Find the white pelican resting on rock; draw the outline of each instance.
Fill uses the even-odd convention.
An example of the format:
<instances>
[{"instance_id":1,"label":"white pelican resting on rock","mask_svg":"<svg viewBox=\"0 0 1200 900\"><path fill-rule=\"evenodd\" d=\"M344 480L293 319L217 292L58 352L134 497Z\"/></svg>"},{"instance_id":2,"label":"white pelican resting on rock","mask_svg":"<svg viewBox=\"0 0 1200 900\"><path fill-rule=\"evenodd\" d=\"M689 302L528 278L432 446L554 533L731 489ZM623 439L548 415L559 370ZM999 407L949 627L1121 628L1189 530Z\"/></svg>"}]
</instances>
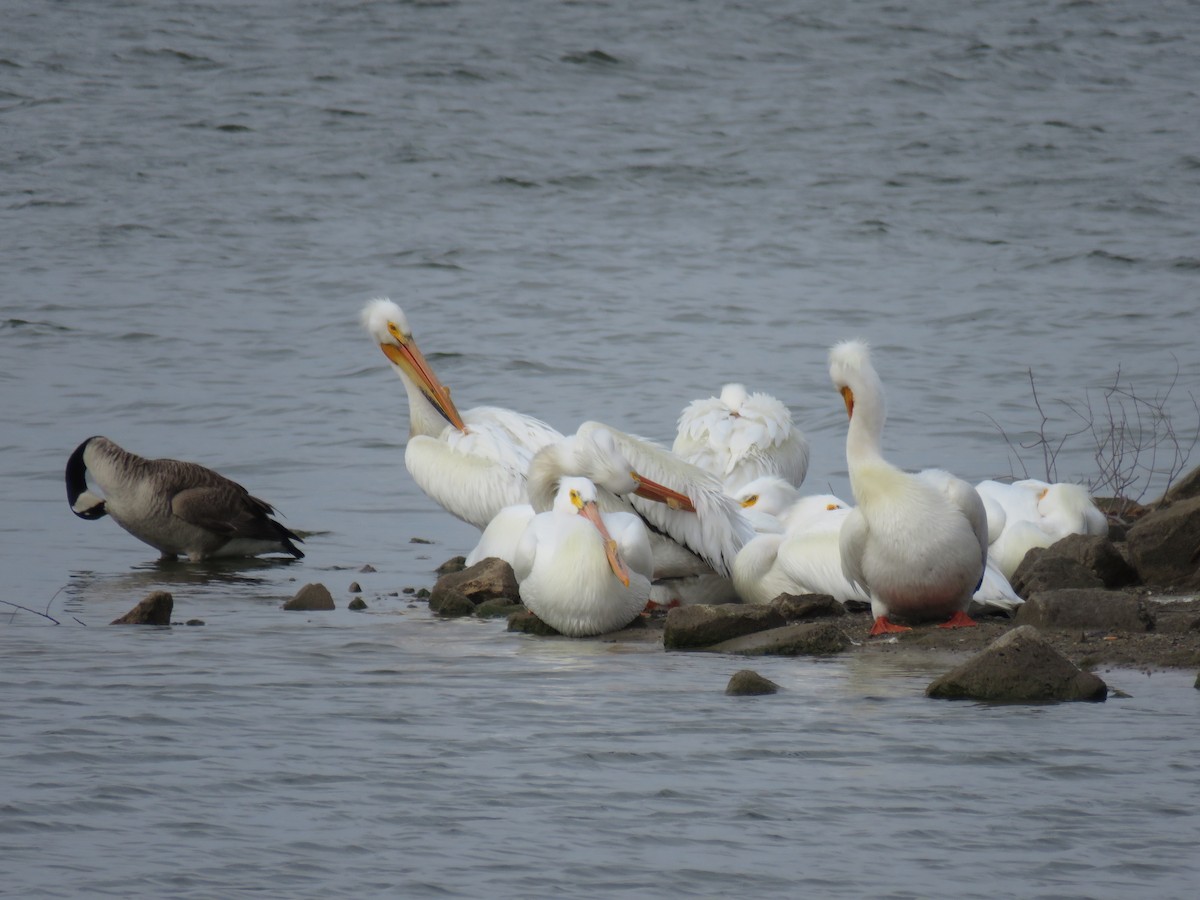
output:
<instances>
[{"instance_id":1,"label":"white pelican resting on rock","mask_svg":"<svg viewBox=\"0 0 1200 900\"><path fill-rule=\"evenodd\" d=\"M298 559L305 556L293 543L302 539L271 517L275 511L268 503L251 495L243 486L200 464L169 459L147 459L129 452L103 436L89 437L70 455L65 472L68 502L77 517L92 520L108 515L133 536L159 550L164 560L183 555L193 562L214 557L246 557L269 553L286 553ZM103 493L103 498L88 490L88 474Z\"/></svg>"},{"instance_id":2,"label":"white pelican resting on rock","mask_svg":"<svg viewBox=\"0 0 1200 900\"><path fill-rule=\"evenodd\" d=\"M841 566L840 535L843 524L851 512L850 507L834 495L812 495L800 498L791 505L788 529L782 534L760 534L744 546L734 562L733 583L744 603L767 604L782 592L797 595L812 593L828 594L843 603L853 600L870 603L871 597L866 590L846 577Z\"/></svg>"},{"instance_id":3,"label":"white pelican resting on rock","mask_svg":"<svg viewBox=\"0 0 1200 900\"><path fill-rule=\"evenodd\" d=\"M732 383L724 385L720 396L693 401L683 411L678 421L677 432L672 451L682 459L716 475L723 481L726 490L733 493L749 481L764 475L779 475L798 487L803 482L809 462L809 445L803 434L794 426L790 412L782 402L765 393L748 393L743 385Z\"/></svg>"},{"instance_id":4,"label":"white pelican resting on rock","mask_svg":"<svg viewBox=\"0 0 1200 900\"><path fill-rule=\"evenodd\" d=\"M1070 533L1106 535L1108 530L1107 518L1095 505L1086 488L1070 482L1050 483L1034 479L1026 479L1009 484L992 480L982 481L975 487L984 502L988 518L989 540L989 559L1010 580L1028 550L1036 547L1048 547Z\"/></svg>"},{"instance_id":5,"label":"white pelican resting on rock","mask_svg":"<svg viewBox=\"0 0 1200 900\"><path fill-rule=\"evenodd\" d=\"M830 378L843 396L849 419L846 447L848 473L857 505L843 524L840 539L842 566L848 578L869 590L875 622L871 634L905 630L889 621L890 616L913 620L947 619L945 627L975 625L965 612L982 579L987 553L987 519L982 500L971 485L942 470L926 470L914 475L903 471L884 460L881 447L886 408L882 384L872 364L866 342L848 341L835 345L830 352Z\"/></svg>"},{"instance_id":6,"label":"white pelican resting on rock","mask_svg":"<svg viewBox=\"0 0 1200 900\"><path fill-rule=\"evenodd\" d=\"M362 324L378 344L405 386L409 403L410 433L405 452L405 464L417 485L434 501L459 518L483 530L503 507L527 502L526 471L535 452L564 438L558 431L538 419L497 407L476 407L461 415L451 399L449 390L437 379L415 342L405 315L398 305L384 297L367 303L362 313Z\"/></svg>"},{"instance_id":7,"label":"white pelican resting on rock","mask_svg":"<svg viewBox=\"0 0 1200 900\"><path fill-rule=\"evenodd\" d=\"M566 636L579 637L600 634L622 628L638 617L649 599L653 557L645 527L639 518L629 513L599 513L595 487L588 479L571 477L562 479L552 510L535 515L517 544L513 566L523 603L537 617Z\"/></svg>"},{"instance_id":8,"label":"white pelican resting on rock","mask_svg":"<svg viewBox=\"0 0 1200 900\"><path fill-rule=\"evenodd\" d=\"M531 461L527 474L527 489L531 502L502 508L488 524L476 546L465 558L468 566L488 557L496 557L512 564L517 543L523 532L536 513L552 509L562 478L574 476L588 478L596 487L600 512L635 512L626 496L632 494L669 505L676 510L695 511L689 498L638 474L616 446L612 434L603 428L571 435L538 451Z\"/></svg>"}]
</instances>

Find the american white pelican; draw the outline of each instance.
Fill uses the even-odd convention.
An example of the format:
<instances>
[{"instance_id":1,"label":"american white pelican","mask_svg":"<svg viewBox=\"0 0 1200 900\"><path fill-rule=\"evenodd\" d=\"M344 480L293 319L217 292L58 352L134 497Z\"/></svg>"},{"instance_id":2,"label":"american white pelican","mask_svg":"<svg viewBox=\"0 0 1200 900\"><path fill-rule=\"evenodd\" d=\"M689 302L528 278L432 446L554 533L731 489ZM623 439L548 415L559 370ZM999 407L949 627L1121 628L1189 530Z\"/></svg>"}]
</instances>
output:
<instances>
[{"instance_id":1,"label":"american white pelican","mask_svg":"<svg viewBox=\"0 0 1200 900\"><path fill-rule=\"evenodd\" d=\"M528 502L525 475L532 457L539 449L564 438L558 431L538 419L498 407L476 407L461 415L451 399L449 390L437 379L415 342L405 314L395 302L382 298L369 301L362 313L362 322L403 382L409 399L410 434L405 451L405 464L417 485L430 497L453 515L482 529L506 506Z\"/></svg>"},{"instance_id":2,"label":"american white pelican","mask_svg":"<svg viewBox=\"0 0 1200 900\"><path fill-rule=\"evenodd\" d=\"M535 516L518 541L513 565L523 604L540 619L563 634L576 637L600 634L624 627L639 615L649 598L653 556L644 525L638 517L627 513L600 513L596 503L596 487L586 478L562 478L552 510Z\"/></svg>"},{"instance_id":3,"label":"american white pelican","mask_svg":"<svg viewBox=\"0 0 1200 900\"><path fill-rule=\"evenodd\" d=\"M842 603L852 600L869 602L871 598L867 591L847 578L842 569L840 550L840 534L842 526L851 511L848 505L833 495L809 495L793 501L786 509L787 529L783 534L761 534L745 545L734 562L733 581L739 595L746 603L768 603L781 593L798 594L819 593L830 595Z\"/></svg>"},{"instance_id":4,"label":"american white pelican","mask_svg":"<svg viewBox=\"0 0 1200 900\"><path fill-rule=\"evenodd\" d=\"M79 445L70 456L65 471L68 502L76 516L91 520L108 515L133 536L159 550L164 560L186 555L192 562L215 557L237 557L279 552L303 559L304 555L293 543L302 539L271 517L274 511L268 503L251 495L243 486L200 464L169 459L147 459L127 451L103 436L92 436ZM88 490L87 478L89 474L103 493L103 498Z\"/></svg>"},{"instance_id":5,"label":"american white pelican","mask_svg":"<svg viewBox=\"0 0 1200 900\"><path fill-rule=\"evenodd\" d=\"M610 434L617 448L640 476L679 493L690 500L692 512L678 503L660 502L634 494L628 496L630 503L651 528L654 545L656 579L707 574L710 570L726 578L731 574L733 560L745 542L754 535L753 525L741 512L740 504L723 491L722 482L714 475L681 459L659 444L618 430L599 422L584 422L576 433L586 436L603 430Z\"/></svg>"},{"instance_id":6,"label":"american white pelican","mask_svg":"<svg viewBox=\"0 0 1200 900\"><path fill-rule=\"evenodd\" d=\"M732 493L749 481L764 475L779 475L798 487L803 482L809 462L809 445L803 434L794 426L790 412L782 402L765 393L748 393L742 384L731 383L724 386L719 397L695 400L684 409L678 421L677 433L672 450L680 458L716 475L723 481L726 490Z\"/></svg>"},{"instance_id":7,"label":"american white pelican","mask_svg":"<svg viewBox=\"0 0 1200 900\"><path fill-rule=\"evenodd\" d=\"M983 499L988 516L989 538L989 558L1009 580L1029 549L1037 547L1047 547L1071 533L1105 535L1108 529L1107 519L1095 505L1085 487L1070 483L1048 483L1033 478L1009 483L986 480L975 486Z\"/></svg>"},{"instance_id":8,"label":"american white pelican","mask_svg":"<svg viewBox=\"0 0 1200 900\"><path fill-rule=\"evenodd\" d=\"M588 478L596 487L600 512L635 512L626 497L633 494L670 505L674 509L693 511L689 497L656 483L637 472L617 447L611 433L602 428L582 433L577 433L544 447L534 455L527 472L527 489L531 502L502 508L487 525L478 543L466 557L466 564L471 565L487 557L496 557L512 564L517 543L524 530L537 512L545 512L552 509L562 479L573 476Z\"/></svg>"},{"instance_id":9,"label":"american white pelican","mask_svg":"<svg viewBox=\"0 0 1200 900\"><path fill-rule=\"evenodd\" d=\"M848 341L835 345L830 352L830 378L843 396L849 419L846 447L848 473L857 505L842 526L840 545L842 564L847 578L869 590L875 622L871 634L905 629L890 622L889 616L915 620L947 618L946 627L974 625L965 612L982 579L987 554L987 519L982 500L971 485L942 470L928 470L912 475L885 461L881 444L886 412L883 386L872 364L866 342Z\"/></svg>"}]
</instances>

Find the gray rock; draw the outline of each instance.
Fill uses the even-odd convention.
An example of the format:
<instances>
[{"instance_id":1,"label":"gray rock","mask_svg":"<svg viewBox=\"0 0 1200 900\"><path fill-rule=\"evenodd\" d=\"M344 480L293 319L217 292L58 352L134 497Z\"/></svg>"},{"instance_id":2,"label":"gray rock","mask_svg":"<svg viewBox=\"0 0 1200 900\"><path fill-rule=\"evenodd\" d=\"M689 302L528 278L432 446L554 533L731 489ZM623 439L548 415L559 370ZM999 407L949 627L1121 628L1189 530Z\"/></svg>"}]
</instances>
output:
<instances>
[{"instance_id":1,"label":"gray rock","mask_svg":"<svg viewBox=\"0 0 1200 900\"><path fill-rule=\"evenodd\" d=\"M751 670L740 670L731 677L725 690L726 695L737 696L755 696L773 694L779 691L779 685Z\"/></svg>"},{"instance_id":2,"label":"gray rock","mask_svg":"<svg viewBox=\"0 0 1200 900\"><path fill-rule=\"evenodd\" d=\"M1155 615L1152 605L1144 598L1133 593L1092 589L1066 589L1033 594L1017 611L1015 620L1018 624L1057 629L1129 632L1145 632L1155 630Z\"/></svg>"},{"instance_id":3,"label":"gray rock","mask_svg":"<svg viewBox=\"0 0 1200 900\"><path fill-rule=\"evenodd\" d=\"M368 608L364 600L361 598L356 597L350 601L347 608L353 611L360 611Z\"/></svg>"},{"instance_id":4,"label":"gray rock","mask_svg":"<svg viewBox=\"0 0 1200 900\"><path fill-rule=\"evenodd\" d=\"M173 608L173 597L169 592L161 591L156 591L149 594L124 615L114 620L109 624L145 624L162 626L170 625L170 619Z\"/></svg>"},{"instance_id":5,"label":"gray rock","mask_svg":"<svg viewBox=\"0 0 1200 900\"><path fill-rule=\"evenodd\" d=\"M1058 652L1031 626L1021 626L1007 632L974 657L932 682L926 689L926 695L933 698L1012 702L1076 701L1104 701L1107 697L1107 686L1098 676L1081 670Z\"/></svg>"},{"instance_id":6,"label":"gray rock","mask_svg":"<svg viewBox=\"0 0 1200 900\"><path fill-rule=\"evenodd\" d=\"M487 558L466 569L440 577L430 593L430 606L435 609L440 605L439 594L450 591L463 595L476 604L492 599L507 598L515 602L520 600L515 574L509 564L497 558Z\"/></svg>"},{"instance_id":7,"label":"gray rock","mask_svg":"<svg viewBox=\"0 0 1200 900\"><path fill-rule=\"evenodd\" d=\"M846 612L845 607L832 596L824 594L808 594L802 595L780 594L768 606L779 611L787 623L820 618L845 616Z\"/></svg>"},{"instance_id":8,"label":"gray rock","mask_svg":"<svg viewBox=\"0 0 1200 900\"><path fill-rule=\"evenodd\" d=\"M1140 584L1139 574L1108 537L1096 535L1071 534L1063 538L1046 550L1040 559L1045 560L1060 557L1076 560L1101 580L1104 586L1111 589Z\"/></svg>"},{"instance_id":9,"label":"gray rock","mask_svg":"<svg viewBox=\"0 0 1200 900\"><path fill-rule=\"evenodd\" d=\"M1126 539L1132 561L1144 583L1149 585L1190 589L1200 588L1200 497L1192 497L1148 514L1129 529Z\"/></svg>"},{"instance_id":10,"label":"gray rock","mask_svg":"<svg viewBox=\"0 0 1200 900\"><path fill-rule=\"evenodd\" d=\"M465 556L457 556L448 560L439 566L436 570L436 575L441 576L458 572L466 568Z\"/></svg>"},{"instance_id":11,"label":"gray rock","mask_svg":"<svg viewBox=\"0 0 1200 900\"><path fill-rule=\"evenodd\" d=\"M185 622L185 625L190 626L203 626L206 624L203 620L197 619L190 619Z\"/></svg>"},{"instance_id":12,"label":"gray rock","mask_svg":"<svg viewBox=\"0 0 1200 900\"><path fill-rule=\"evenodd\" d=\"M751 633L784 626L787 622L779 611L769 606L737 605L696 605L673 608L669 611L664 626L664 648L669 649L692 649L709 647L720 642Z\"/></svg>"},{"instance_id":13,"label":"gray rock","mask_svg":"<svg viewBox=\"0 0 1200 900\"><path fill-rule=\"evenodd\" d=\"M833 655L844 651L852 644L851 640L840 628L829 622L791 624L723 641L705 649L715 652L752 656L761 655L788 656L813 655Z\"/></svg>"},{"instance_id":14,"label":"gray rock","mask_svg":"<svg viewBox=\"0 0 1200 900\"><path fill-rule=\"evenodd\" d=\"M474 615L480 618L495 618L506 617L518 610L521 604L507 597L502 597L484 601L474 608Z\"/></svg>"},{"instance_id":15,"label":"gray rock","mask_svg":"<svg viewBox=\"0 0 1200 900\"><path fill-rule=\"evenodd\" d=\"M476 605L472 600L460 591L450 588L436 590L430 598L429 605L430 610L444 617L455 617L470 616L475 613Z\"/></svg>"},{"instance_id":16,"label":"gray rock","mask_svg":"<svg viewBox=\"0 0 1200 900\"><path fill-rule=\"evenodd\" d=\"M327 588L321 583L309 583L303 587L289 600L283 606L283 610L296 611L323 611L336 609L331 595Z\"/></svg>"},{"instance_id":17,"label":"gray rock","mask_svg":"<svg viewBox=\"0 0 1200 900\"><path fill-rule=\"evenodd\" d=\"M1189 473L1175 482L1158 502L1160 504L1164 502L1173 503L1179 501L1200 497L1200 465Z\"/></svg>"},{"instance_id":18,"label":"gray rock","mask_svg":"<svg viewBox=\"0 0 1200 900\"><path fill-rule=\"evenodd\" d=\"M349 586L348 591L351 593L361 593L362 591L361 585L357 581L353 581Z\"/></svg>"},{"instance_id":19,"label":"gray rock","mask_svg":"<svg viewBox=\"0 0 1200 900\"><path fill-rule=\"evenodd\" d=\"M558 631L545 623L531 612L522 607L508 616L507 630L511 632L525 633L542 636L560 635Z\"/></svg>"},{"instance_id":20,"label":"gray rock","mask_svg":"<svg viewBox=\"0 0 1200 900\"><path fill-rule=\"evenodd\" d=\"M377 571L372 565L368 564L364 564L359 571L361 573L373 573Z\"/></svg>"},{"instance_id":21,"label":"gray rock","mask_svg":"<svg viewBox=\"0 0 1200 900\"><path fill-rule=\"evenodd\" d=\"M1104 588L1103 580L1078 560L1067 556L1049 554L1049 548L1034 548L1029 550L1015 571L1010 582L1015 592L1026 600L1035 593L1072 588Z\"/></svg>"}]
</instances>

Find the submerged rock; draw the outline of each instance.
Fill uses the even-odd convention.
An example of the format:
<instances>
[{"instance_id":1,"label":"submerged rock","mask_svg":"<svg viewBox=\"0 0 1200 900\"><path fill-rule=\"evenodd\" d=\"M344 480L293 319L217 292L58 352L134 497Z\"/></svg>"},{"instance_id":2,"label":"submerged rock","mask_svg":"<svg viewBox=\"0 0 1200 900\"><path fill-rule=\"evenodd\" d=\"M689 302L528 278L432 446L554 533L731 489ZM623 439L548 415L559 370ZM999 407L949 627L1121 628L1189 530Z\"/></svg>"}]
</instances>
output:
<instances>
[{"instance_id":1,"label":"submerged rock","mask_svg":"<svg viewBox=\"0 0 1200 900\"><path fill-rule=\"evenodd\" d=\"M282 608L289 611L323 611L332 610L336 608L332 597L328 589L322 583L309 583L300 589L292 598L285 602Z\"/></svg>"},{"instance_id":2,"label":"submerged rock","mask_svg":"<svg viewBox=\"0 0 1200 900\"><path fill-rule=\"evenodd\" d=\"M126 614L114 620L109 624L129 624L170 625L170 619L173 608L173 597L169 592L161 591L155 591L145 597Z\"/></svg>"},{"instance_id":3,"label":"submerged rock","mask_svg":"<svg viewBox=\"0 0 1200 900\"><path fill-rule=\"evenodd\" d=\"M786 621L779 611L769 606L745 605L723 605L709 606L697 605L673 608L668 612L664 627L664 648L669 649L692 649L705 648L736 637L786 625Z\"/></svg>"},{"instance_id":4,"label":"submerged rock","mask_svg":"<svg viewBox=\"0 0 1200 900\"><path fill-rule=\"evenodd\" d=\"M508 597L502 597L484 601L474 608L474 615L480 618L497 618L509 616L519 608L522 604Z\"/></svg>"},{"instance_id":5,"label":"submerged rock","mask_svg":"<svg viewBox=\"0 0 1200 900\"><path fill-rule=\"evenodd\" d=\"M739 696L753 696L775 694L779 689L779 685L751 670L740 670L731 677L725 689L726 695Z\"/></svg>"},{"instance_id":6,"label":"submerged rock","mask_svg":"<svg viewBox=\"0 0 1200 900\"><path fill-rule=\"evenodd\" d=\"M1107 686L1098 676L1081 670L1055 649L1032 626L1024 625L1007 632L974 657L932 682L926 689L926 695L932 698L1014 702L1063 701L1104 701L1107 696Z\"/></svg>"},{"instance_id":7,"label":"submerged rock","mask_svg":"<svg viewBox=\"0 0 1200 900\"><path fill-rule=\"evenodd\" d=\"M350 601L347 608L353 611L359 611L367 609L367 605L362 598L356 597Z\"/></svg>"},{"instance_id":8,"label":"submerged rock","mask_svg":"<svg viewBox=\"0 0 1200 900\"><path fill-rule=\"evenodd\" d=\"M436 570L436 575L441 576L458 572L466 568L465 556L457 556L448 560L439 566Z\"/></svg>"},{"instance_id":9,"label":"submerged rock","mask_svg":"<svg viewBox=\"0 0 1200 900\"><path fill-rule=\"evenodd\" d=\"M510 614L508 618L507 631L531 634L541 636L551 636L561 634L557 630L544 622L533 613L521 607L517 611Z\"/></svg>"},{"instance_id":10,"label":"submerged rock","mask_svg":"<svg viewBox=\"0 0 1200 900\"><path fill-rule=\"evenodd\" d=\"M429 609L442 617L455 617L470 616L475 613L476 605L471 599L460 591L452 588L435 589L429 600Z\"/></svg>"}]
</instances>

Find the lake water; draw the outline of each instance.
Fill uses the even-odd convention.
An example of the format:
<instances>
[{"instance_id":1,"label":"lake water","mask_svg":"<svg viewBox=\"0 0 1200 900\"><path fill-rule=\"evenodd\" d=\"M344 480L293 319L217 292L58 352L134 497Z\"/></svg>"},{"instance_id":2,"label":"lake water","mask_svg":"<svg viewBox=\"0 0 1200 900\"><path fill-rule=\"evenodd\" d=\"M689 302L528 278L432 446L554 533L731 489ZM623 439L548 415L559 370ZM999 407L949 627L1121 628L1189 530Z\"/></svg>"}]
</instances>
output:
<instances>
[{"instance_id":1,"label":"lake water","mask_svg":"<svg viewBox=\"0 0 1200 900\"><path fill-rule=\"evenodd\" d=\"M844 409L826 374L826 349L843 337L867 337L889 394L888 456L908 468L941 465L971 480L1024 473L1012 447L1037 434L1030 370L1054 441L1080 428L1089 405L1103 439L1114 380L1146 403L1111 408L1168 440L1137 457L1135 493L1157 497L1171 469L1169 425L1184 444L1195 436L1200 376L1200 71L1194 2L779 2L49 3L14 0L0 35L0 360L1 600L0 606L2 887L14 896L1194 897L1199 885L1200 698L1192 673L1101 672L1124 696L1101 705L998 707L924 700L923 687L952 660L755 660L782 693L734 701L721 692L743 659L506 634L502 622L438 621L400 590L431 585L436 564L473 546L476 533L424 498L402 468L408 415L401 387L356 321L365 300L385 293L405 306L421 345L461 406L509 405L569 430L589 418L668 441L682 406L734 379L785 400L814 445L807 487L846 495ZM100 433L139 453L201 461L244 483L309 535L304 560L168 566L110 521L87 523L69 514L61 473L71 449ZM104 628L153 588L172 591L178 627ZM1055 460L1058 478L1095 476L1095 436L1067 437ZM281 613L279 604L310 580L328 584L340 608L332 614ZM346 611L351 581L361 581L369 611ZM1035 446L1019 453L1032 476L1046 473Z\"/></svg>"}]
</instances>

